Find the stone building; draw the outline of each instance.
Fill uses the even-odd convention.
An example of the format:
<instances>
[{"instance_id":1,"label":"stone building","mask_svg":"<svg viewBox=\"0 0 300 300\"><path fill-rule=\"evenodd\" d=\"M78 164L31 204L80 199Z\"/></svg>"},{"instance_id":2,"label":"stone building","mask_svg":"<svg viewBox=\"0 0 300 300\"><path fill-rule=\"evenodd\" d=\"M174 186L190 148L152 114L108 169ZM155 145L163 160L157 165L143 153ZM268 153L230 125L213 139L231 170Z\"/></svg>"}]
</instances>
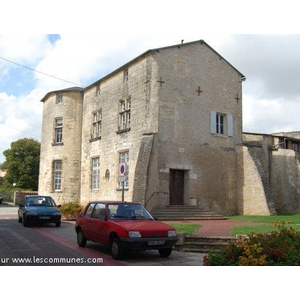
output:
<instances>
[{"instance_id":1,"label":"stone building","mask_svg":"<svg viewBox=\"0 0 300 300\"><path fill-rule=\"evenodd\" d=\"M238 148L238 185L242 187L239 191L238 213L248 215L267 215L279 213L300 213L300 136L299 132L292 132L290 133L260 134L248 133L243 133L243 146Z\"/></svg>"},{"instance_id":2,"label":"stone building","mask_svg":"<svg viewBox=\"0 0 300 300\"><path fill-rule=\"evenodd\" d=\"M246 78L218 53L202 40L163 48L149 50L84 89L72 88L48 93L42 100L44 104L42 132L39 193L50 195L59 203L78 201L84 204L95 199L110 200L122 200L122 186L124 185L124 200L144 203L149 210L170 205L193 205L204 211L214 211L225 215L249 212L246 208L251 193L247 187L251 182L243 179L252 176L242 158L251 156L251 148L246 147L247 135L243 141L242 124L242 83Z\"/></svg>"}]
</instances>

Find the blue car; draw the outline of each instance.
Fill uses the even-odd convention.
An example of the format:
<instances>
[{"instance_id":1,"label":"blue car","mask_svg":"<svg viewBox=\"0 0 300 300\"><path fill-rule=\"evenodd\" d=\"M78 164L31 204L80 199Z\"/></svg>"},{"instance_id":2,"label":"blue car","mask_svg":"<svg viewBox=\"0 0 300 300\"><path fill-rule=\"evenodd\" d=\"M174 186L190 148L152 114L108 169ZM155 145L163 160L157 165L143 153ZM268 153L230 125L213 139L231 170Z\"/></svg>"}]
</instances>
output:
<instances>
[{"instance_id":1,"label":"blue car","mask_svg":"<svg viewBox=\"0 0 300 300\"><path fill-rule=\"evenodd\" d=\"M18 221L23 223L23 226L26 227L31 223L55 223L56 227L60 227L61 223L61 213L59 209L60 206L57 206L52 198L48 196L26 196L22 202L19 206L18 213Z\"/></svg>"}]
</instances>

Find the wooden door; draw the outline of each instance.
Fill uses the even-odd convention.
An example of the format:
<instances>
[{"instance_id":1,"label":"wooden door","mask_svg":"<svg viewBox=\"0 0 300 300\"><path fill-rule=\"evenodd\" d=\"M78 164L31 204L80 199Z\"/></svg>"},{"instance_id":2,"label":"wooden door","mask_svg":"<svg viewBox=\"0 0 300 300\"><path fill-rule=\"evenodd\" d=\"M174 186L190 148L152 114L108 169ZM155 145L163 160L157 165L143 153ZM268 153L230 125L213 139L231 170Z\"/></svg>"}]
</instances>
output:
<instances>
[{"instance_id":1,"label":"wooden door","mask_svg":"<svg viewBox=\"0 0 300 300\"><path fill-rule=\"evenodd\" d=\"M170 205L183 205L184 203L184 172L183 170L179 170L171 169L170 172Z\"/></svg>"}]
</instances>

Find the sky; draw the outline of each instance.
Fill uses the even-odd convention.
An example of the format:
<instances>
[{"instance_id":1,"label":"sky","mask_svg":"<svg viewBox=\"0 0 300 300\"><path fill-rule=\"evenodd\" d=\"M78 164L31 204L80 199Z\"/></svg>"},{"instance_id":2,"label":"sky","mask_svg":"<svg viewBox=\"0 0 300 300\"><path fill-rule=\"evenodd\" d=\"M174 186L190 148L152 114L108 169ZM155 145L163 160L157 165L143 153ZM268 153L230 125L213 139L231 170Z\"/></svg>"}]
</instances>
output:
<instances>
[{"instance_id":1,"label":"sky","mask_svg":"<svg viewBox=\"0 0 300 300\"><path fill-rule=\"evenodd\" d=\"M4 161L3 151L10 148L10 143L20 138L27 137L40 140L43 104L39 101L50 91L77 85L84 87L99 79L140 54L151 48L161 47L180 43L181 39L187 42L203 39L242 73L246 76L246 80L243 84L243 128L244 132L271 133L286 131L300 131L299 121L300 117L300 35L276 34L267 35L263 34L207 34L203 33L193 34L131 34L90 34L63 34L59 35L27 34L23 35L7 34L0 34L0 163ZM7 60L20 64L32 69L63 79L59 80L44 75L12 63Z\"/></svg>"},{"instance_id":2,"label":"sky","mask_svg":"<svg viewBox=\"0 0 300 300\"><path fill-rule=\"evenodd\" d=\"M240 34L236 35L222 34L218 35L201 33L180 35L176 34L161 35L151 34L137 34L107 35L70 34L52 35L34 34L18 35L4 34L0 36L0 162L4 161L3 151L10 148L10 143L20 138L27 137L40 140L43 106L40 101L47 92L76 85L84 87L99 79L140 54L151 48L161 47L180 43L181 39L187 42L203 39L242 73L246 76L246 80L243 84L243 128L244 132L271 133L286 131L300 131L299 121L300 117L300 35L276 35ZM28 69L33 69L64 80L59 80ZM22 67L10 62L21 64L29 68Z\"/></svg>"}]
</instances>

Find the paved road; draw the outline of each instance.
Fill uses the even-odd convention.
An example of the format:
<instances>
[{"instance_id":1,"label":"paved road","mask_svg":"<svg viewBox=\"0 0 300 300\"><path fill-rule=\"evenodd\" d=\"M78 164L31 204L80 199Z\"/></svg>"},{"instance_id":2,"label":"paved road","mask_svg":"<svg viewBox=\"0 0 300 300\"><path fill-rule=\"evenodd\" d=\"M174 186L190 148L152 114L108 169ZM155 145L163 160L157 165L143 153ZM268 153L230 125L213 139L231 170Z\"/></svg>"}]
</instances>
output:
<instances>
[{"instance_id":1,"label":"paved road","mask_svg":"<svg viewBox=\"0 0 300 300\"><path fill-rule=\"evenodd\" d=\"M0 207L0 265L63 265L114 266L130 265L131 266L202 266L203 254L195 253L187 253L174 251L169 258L161 258L156 251L148 251L129 254L124 261L116 261L111 258L109 249L97 243L88 242L85 248L78 247L76 241L76 236L74 228L74 222L63 222L61 227L57 228L53 225L49 224L38 226L23 227L17 220L17 207L10 206L3 204Z\"/></svg>"}]
</instances>

